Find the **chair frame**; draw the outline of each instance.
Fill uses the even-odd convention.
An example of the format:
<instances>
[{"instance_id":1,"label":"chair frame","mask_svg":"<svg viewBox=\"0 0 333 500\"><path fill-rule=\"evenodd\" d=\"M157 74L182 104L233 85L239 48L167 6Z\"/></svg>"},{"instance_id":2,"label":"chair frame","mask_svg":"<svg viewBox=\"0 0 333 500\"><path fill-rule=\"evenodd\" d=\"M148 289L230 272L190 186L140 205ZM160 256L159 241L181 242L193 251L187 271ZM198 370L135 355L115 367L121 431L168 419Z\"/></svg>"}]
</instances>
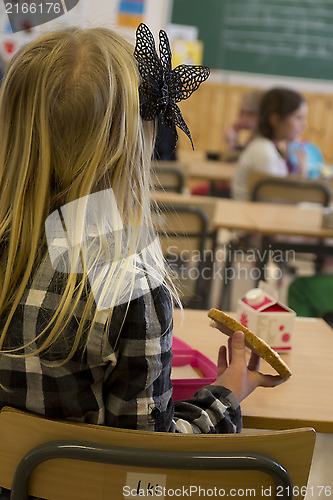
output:
<instances>
[{"instance_id":1,"label":"chair frame","mask_svg":"<svg viewBox=\"0 0 333 500\"><path fill-rule=\"evenodd\" d=\"M195 232L191 231L187 232L185 227L182 233L170 230L167 231L167 237L174 238L198 238L199 242L198 248L199 254L199 263L198 267L199 273L199 277L196 281L193 299L189 300L190 307L201 309L205 309L208 307L209 299L209 293L206 293L204 285L205 282L202 270L205 264L204 257L205 247L208 239L212 239L212 247L214 251L216 233L210 234L209 231L209 219L206 213L201 208L191 205L175 205L169 206L161 205L156 209L153 207L151 208L159 213L167 213L180 215L183 214L187 214L196 215L200 221L201 227L199 232ZM165 236L165 233L159 231L159 235Z\"/></svg>"},{"instance_id":2,"label":"chair frame","mask_svg":"<svg viewBox=\"0 0 333 500\"><path fill-rule=\"evenodd\" d=\"M258 180L254 185L251 192L251 201L264 201L260 197L260 190L264 187L270 186L274 187L285 188L292 188L299 192L303 190L306 192L316 191L322 195L323 199L322 206L328 207L330 203L331 199L331 191L328 186L322 183L296 179L273 177L264 177ZM292 199L287 196L284 199L283 194L287 194L282 192L282 198L285 202L289 201L291 203L297 203L301 200L292 201ZM305 202L308 200L304 199L303 201Z\"/></svg>"},{"instance_id":3,"label":"chair frame","mask_svg":"<svg viewBox=\"0 0 333 500\"><path fill-rule=\"evenodd\" d=\"M303 202L307 202L307 198L299 195L303 192L304 193L316 192L321 195L321 203L323 207L329 207L331 200L331 191L329 187L323 183L297 178L286 178L267 175L264 173L255 171L250 175L249 186L251 193L251 202L266 202L287 203L294 204ZM277 242L270 236L262 236L261 253L266 256L262 261L261 259L256 263L259 270L257 284L266 277L264 271L268 260L269 250L273 251L275 250L286 251L290 250L290 244L279 241ZM320 241L318 245L313 245L305 243L294 243L292 247L296 253L313 253L317 255L316 263L317 271L320 271L321 262L318 258L333 252ZM223 290L220 305L222 309L229 310L231 306L232 285L230 280ZM260 196L260 191L266 187L279 188L277 199ZM237 248L237 244L231 242L231 247L228 253L228 259L225 265L227 267L233 265L232 255ZM290 195L289 188L295 190L295 200Z\"/></svg>"},{"instance_id":4,"label":"chair frame","mask_svg":"<svg viewBox=\"0 0 333 500\"><path fill-rule=\"evenodd\" d=\"M257 470L268 474L275 480L277 489L282 492L281 499L288 500L293 499L293 486L290 476L284 467L270 457L256 453L229 453L179 452L146 449L126 448L100 445L78 441L64 441L60 440L46 443L38 446L32 450L22 459L17 468L13 480L11 494L11 500L19 500L28 499L28 493L30 476L38 465L45 461L60 458L89 461L129 466L136 466L157 468L189 470Z\"/></svg>"},{"instance_id":5,"label":"chair frame","mask_svg":"<svg viewBox=\"0 0 333 500\"><path fill-rule=\"evenodd\" d=\"M172 192L181 193L184 191L186 180L184 172L176 166L167 165L163 166L158 166L154 164L151 169L152 176L156 176L159 182L159 175L168 174L174 177L177 182L172 186L164 185L162 181L155 184L155 190L158 191Z\"/></svg>"},{"instance_id":6,"label":"chair frame","mask_svg":"<svg viewBox=\"0 0 333 500\"><path fill-rule=\"evenodd\" d=\"M291 188L297 191L310 192L315 192L316 191L322 195L322 201L321 203L323 207L329 207L331 200L331 191L329 187L324 184L307 180L269 177L265 177L255 182L252 192L251 198L253 202L262 201L259 195L260 191L263 187L269 186L283 188ZM325 255L333 253L321 241L317 244L297 243L292 245L296 253L314 253L316 256L316 270L320 273L321 261L320 259ZM288 243L274 241L270 236L263 236L262 241L262 251L265 256L269 253L264 251L269 249L273 251L275 250L286 251L290 250L290 244ZM267 260L266 258L264 262L259 262L258 266L260 273L258 280L264 279L264 271ZM294 204L302 201L300 200L296 200ZM304 199L304 203L308 200ZM286 198L290 201L289 197Z\"/></svg>"}]
</instances>

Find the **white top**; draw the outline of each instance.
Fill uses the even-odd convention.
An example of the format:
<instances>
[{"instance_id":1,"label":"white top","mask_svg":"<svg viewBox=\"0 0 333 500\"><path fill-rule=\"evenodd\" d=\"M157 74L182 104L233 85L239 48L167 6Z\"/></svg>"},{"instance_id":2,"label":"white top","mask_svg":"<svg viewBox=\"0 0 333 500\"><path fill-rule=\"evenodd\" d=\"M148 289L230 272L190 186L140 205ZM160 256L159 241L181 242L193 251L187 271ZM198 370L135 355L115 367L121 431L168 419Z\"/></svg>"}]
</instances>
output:
<instances>
[{"instance_id":1,"label":"white top","mask_svg":"<svg viewBox=\"0 0 333 500\"><path fill-rule=\"evenodd\" d=\"M250 200L250 195L248 189L248 183L250 172L254 170L266 173L270 175L274 175L282 177L288 175L288 169L285 161L278 151L274 143L270 139L259 136L252 139L240 156L236 171L232 185L232 194L234 199L239 200Z\"/></svg>"},{"instance_id":2,"label":"white top","mask_svg":"<svg viewBox=\"0 0 333 500\"><path fill-rule=\"evenodd\" d=\"M255 288L248 291L245 295L245 297L249 306L257 306L261 304L265 299L265 295L263 291L259 288Z\"/></svg>"}]
</instances>

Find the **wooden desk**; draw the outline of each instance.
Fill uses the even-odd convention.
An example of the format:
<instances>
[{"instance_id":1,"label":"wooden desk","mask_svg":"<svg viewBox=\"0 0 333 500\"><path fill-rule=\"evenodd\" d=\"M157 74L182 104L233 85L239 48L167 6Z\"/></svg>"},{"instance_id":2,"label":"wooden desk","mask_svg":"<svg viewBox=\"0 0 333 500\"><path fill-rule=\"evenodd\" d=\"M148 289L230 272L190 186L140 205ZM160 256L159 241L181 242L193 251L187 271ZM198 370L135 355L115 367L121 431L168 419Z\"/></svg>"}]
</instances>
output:
<instances>
[{"instance_id":1,"label":"wooden desk","mask_svg":"<svg viewBox=\"0 0 333 500\"><path fill-rule=\"evenodd\" d=\"M309 207L309 205L288 205L273 203L251 202L242 202L229 199L219 199L216 207L214 225L217 229L222 228L238 230L255 231L259 232L264 235L281 235L304 236L319 238L333 238L333 230L322 227L322 207Z\"/></svg>"},{"instance_id":2,"label":"wooden desk","mask_svg":"<svg viewBox=\"0 0 333 500\"><path fill-rule=\"evenodd\" d=\"M208 160L204 160L201 162L188 163L187 172L188 177L192 180L204 180L212 182L217 181L224 181L231 182L234 176L236 168L235 164L227 162Z\"/></svg>"},{"instance_id":3,"label":"wooden desk","mask_svg":"<svg viewBox=\"0 0 333 500\"><path fill-rule=\"evenodd\" d=\"M252 202L241 202L228 199L220 199L215 208L215 218L212 224L216 230L221 229L241 230L260 233L262 237L257 262L258 273L258 279L266 279L265 274L266 265L269 258L270 251L293 252L293 259L296 253L311 253L321 257L333 254L333 246L330 241L333 237L333 230L322 227L323 207L304 205L288 205L272 203ZM230 293L223 296L223 307L229 308ZM276 236L283 236L283 238L276 238Z\"/></svg>"},{"instance_id":4,"label":"wooden desk","mask_svg":"<svg viewBox=\"0 0 333 500\"><path fill-rule=\"evenodd\" d=\"M322 207L303 205L288 205L273 203L252 202L248 201L244 202L231 199L209 197L207 196L195 196L170 193L157 192L152 194L152 199L167 204L186 203L204 207L207 206L214 207L210 212L211 222L215 229L244 230L250 232L259 232L264 235L279 235L302 236L318 238L333 238L333 230L322 227Z\"/></svg>"},{"instance_id":5,"label":"wooden desk","mask_svg":"<svg viewBox=\"0 0 333 500\"><path fill-rule=\"evenodd\" d=\"M293 372L292 377L286 382L276 388L258 388L241 403L244 427L270 429L282 429L306 426L314 427L318 433L333 433L333 331L322 319L304 318L296 318L296 323L293 348L291 352L281 355ZM221 344L227 344L227 337L215 329L210 327L206 311L191 310L187 309L184 313L184 324L180 326L180 310L175 310L174 316L175 320L174 335L185 341L194 348L199 350L216 363L218 350ZM266 362L261 361L261 370L265 373L275 373Z\"/></svg>"},{"instance_id":6,"label":"wooden desk","mask_svg":"<svg viewBox=\"0 0 333 500\"><path fill-rule=\"evenodd\" d=\"M201 159L203 160L189 161L178 161L166 162L162 161L156 162L154 165L160 168L167 167L173 167L182 170L186 179L190 183L194 181L198 182L199 180L212 182L217 181L223 181L230 182L234 177L236 166L234 163Z\"/></svg>"},{"instance_id":7,"label":"wooden desk","mask_svg":"<svg viewBox=\"0 0 333 500\"><path fill-rule=\"evenodd\" d=\"M234 177L236 169L236 161L232 162L220 160L212 160L208 159L205 152L199 151L180 151L177 152L177 160L173 162L165 162L161 161L157 164L163 168L163 164L169 166L171 165L182 169L186 177L189 182L203 180L211 182L218 181L223 181L230 182Z\"/></svg>"}]
</instances>

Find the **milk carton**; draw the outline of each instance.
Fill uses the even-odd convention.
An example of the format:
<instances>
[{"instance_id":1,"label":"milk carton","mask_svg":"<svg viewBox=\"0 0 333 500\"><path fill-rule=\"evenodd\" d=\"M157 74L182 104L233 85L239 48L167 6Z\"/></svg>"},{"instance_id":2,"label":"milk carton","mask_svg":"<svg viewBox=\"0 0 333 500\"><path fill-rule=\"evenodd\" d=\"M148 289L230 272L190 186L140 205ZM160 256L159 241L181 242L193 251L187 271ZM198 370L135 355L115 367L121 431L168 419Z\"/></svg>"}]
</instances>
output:
<instances>
[{"instance_id":1,"label":"milk carton","mask_svg":"<svg viewBox=\"0 0 333 500\"><path fill-rule=\"evenodd\" d=\"M296 313L279 301L269 289L265 284L261 284L259 288L249 290L238 302L237 307L237 319L242 325L246 327L270 345L274 349L279 352L286 352L292 348L292 340Z\"/></svg>"}]
</instances>

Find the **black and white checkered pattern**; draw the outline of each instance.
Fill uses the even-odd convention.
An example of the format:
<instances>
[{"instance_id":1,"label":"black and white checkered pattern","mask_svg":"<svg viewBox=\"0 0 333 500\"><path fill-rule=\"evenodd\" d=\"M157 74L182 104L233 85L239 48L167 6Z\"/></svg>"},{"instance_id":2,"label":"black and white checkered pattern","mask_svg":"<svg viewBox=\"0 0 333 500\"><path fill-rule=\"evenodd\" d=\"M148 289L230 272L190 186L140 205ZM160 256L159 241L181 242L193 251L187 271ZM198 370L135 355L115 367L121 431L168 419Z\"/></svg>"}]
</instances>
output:
<instances>
[{"instance_id":1,"label":"black and white checkered pattern","mask_svg":"<svg viewBox=\"0 0 333 500\"><path fill-rule=\"evenodd\" d=\"M172 351L172 301L168 291L163 285L128 303L115 307L110 327L105 338L106 313L100 312L85 350L79 350L69 362L60 366L49 363L61 359L71 346L77 326L77 319L73 318L66 328L64 334L46 353L23 358L11 358L0 354L0 383L9 390L0 392L0 407L6 405L44 415L48 418L69 419L89 423L144 430L189 433L227 433L241 431L240 408L232 393L225 388L214 386L202 388L191 400L174 403L172 399L172 386L170 378ZM59 304L66 277L53 269L47 257L36 273L19 306L10 325L6 343L8 348L30 342L32 350L40 345L43 339L37 337L49 323L54 311ZM4 322L6 317L0 317L0 329Z\"/></svg>"}]
</instances>

